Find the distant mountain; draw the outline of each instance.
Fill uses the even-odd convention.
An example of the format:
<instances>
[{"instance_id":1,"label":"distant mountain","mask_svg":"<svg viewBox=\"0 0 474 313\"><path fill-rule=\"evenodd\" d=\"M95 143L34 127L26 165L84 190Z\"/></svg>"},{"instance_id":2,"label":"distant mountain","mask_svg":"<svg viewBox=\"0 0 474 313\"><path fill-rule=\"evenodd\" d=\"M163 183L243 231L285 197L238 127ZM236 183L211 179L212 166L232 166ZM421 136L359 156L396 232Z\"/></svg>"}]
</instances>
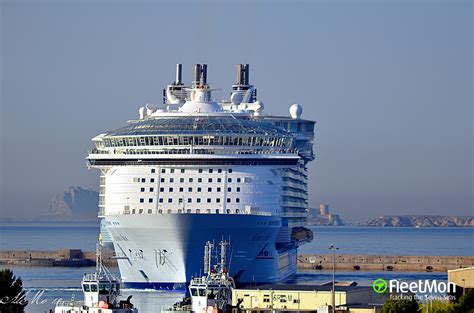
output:
<instances>
[{"instance_id":1,"label":"distant mountain","mask_svg":"<svg viewBox=\"0 0 474 313\"><path fill-rule=\"evenodd\" d=\"M401 216L384 216L369 220L363 223L358 224L359 226L376 227L474 227L474 217L466 216L448 216L426 215L405 215Z\"/></svg>"},{"instance_id":2,"label":"distant mountain","mask_svg":"<svg viewBox=\"0 0 474 313\"><path fill-rule=\"evenodd\" d=\"M77 187L71 187L66 191L60 194L55 195L51 200L48 213L37 220L41 221L51 221L74 222L97 222L99 194L97 191L76 186Z\"/></svg>"}]
</instances>

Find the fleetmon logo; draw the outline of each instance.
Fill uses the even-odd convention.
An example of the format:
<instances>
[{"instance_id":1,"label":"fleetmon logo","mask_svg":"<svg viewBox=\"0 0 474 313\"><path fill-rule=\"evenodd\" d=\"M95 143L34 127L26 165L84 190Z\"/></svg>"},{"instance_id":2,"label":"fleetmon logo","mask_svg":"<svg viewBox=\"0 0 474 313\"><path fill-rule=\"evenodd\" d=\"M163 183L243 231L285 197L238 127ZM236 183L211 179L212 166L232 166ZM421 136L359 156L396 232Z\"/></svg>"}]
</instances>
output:
<instances>
[{"instance_id":1,"label":"fleetmon logo","mask_svg":"<svg viewBox=\"0 0 474 313\"><path fill-rule=\"evenodd\" d=\"M373 282L372 286L374 291L380 294L384 293L387 290L388 286L387 281L386 281L383 279L377 279Z\"/></svg>"}]
</instances>

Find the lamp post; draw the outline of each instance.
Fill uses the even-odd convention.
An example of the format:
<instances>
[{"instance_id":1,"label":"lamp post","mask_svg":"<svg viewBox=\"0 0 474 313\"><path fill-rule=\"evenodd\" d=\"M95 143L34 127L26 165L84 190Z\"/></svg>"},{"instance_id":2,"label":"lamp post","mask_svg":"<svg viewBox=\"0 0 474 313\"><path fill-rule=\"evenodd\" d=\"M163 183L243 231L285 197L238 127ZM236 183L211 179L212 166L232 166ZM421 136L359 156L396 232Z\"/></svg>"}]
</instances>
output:
<instances>
[{"instance_id":1,"label":"lamp post","mask_svg":"<svg viewBox=\"0 0 474 313\"><path fill-rule=\"evenodd\" d=\"M332 286L332 290L331 294L332 300L332 312L335 313L335 268L336 260L335 262L336 256L336 251L340 248L335 247L332 243L329 247L330 248L328 249L333 251L333 267Z\"/></svg>"},{"instance_id":2,"label":"lamp post","mask_svg":"<svg viewBox=\"0 0 474 313\"><path fill-rule=\"evenodd\" d=\"M463 297L465 295L466 283L466 281L463 277L461 280L463 283Z\"/></svg>"}]
</instances>

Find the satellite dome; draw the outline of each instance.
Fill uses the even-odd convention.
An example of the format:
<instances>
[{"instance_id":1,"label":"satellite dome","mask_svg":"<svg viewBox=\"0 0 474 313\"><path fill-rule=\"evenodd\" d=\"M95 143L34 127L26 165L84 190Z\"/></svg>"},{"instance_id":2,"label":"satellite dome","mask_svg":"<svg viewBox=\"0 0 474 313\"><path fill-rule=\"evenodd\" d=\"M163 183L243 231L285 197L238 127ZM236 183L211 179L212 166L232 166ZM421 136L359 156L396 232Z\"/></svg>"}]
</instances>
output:
<instances>
[{"instance_id":1,"label":"satellite dome","mask_svg":"<svg viewBox=\"0 0 474 313\"><path fill-rule=\"evenodd\" d=\"M302 111L302 106L298 104L292 104L289 109L290 116L295 119L300 118L303 110Z\"/></svg>"},{"instance_id":2,"label":"satellite dome","mask_svg":"<svg viewBox=\"0 0 474 313\"><path fill-rule=\"evenodd\" d=\"M232 93L230 98L231 102L235 105L239 105L242 102L243 98L242 94L238 92L233 92L235 93Z\"/></svg>"},{"instance_id":3,"label":"satellite dome","mask_svg":"<svg viewBox=\"0 0 474 313\"><path fill-rule=\"evenodd\" d=\"M254 103L255 107L255 111L258 112L259 112L263 111L264 107L264 106L263 102L258 100L259 101L255 101Z\"/></svg>"},{"instance_id":4,"label":"satellite dome","mask_svg":"<svg viewBox=\"0 0 474 313\"><path fill-rule=\"evenodd\" d=\"M140 107L139 110L139 119L144 119L146 115L146 108L144 107Z\"/></svg>"}]
</instances>

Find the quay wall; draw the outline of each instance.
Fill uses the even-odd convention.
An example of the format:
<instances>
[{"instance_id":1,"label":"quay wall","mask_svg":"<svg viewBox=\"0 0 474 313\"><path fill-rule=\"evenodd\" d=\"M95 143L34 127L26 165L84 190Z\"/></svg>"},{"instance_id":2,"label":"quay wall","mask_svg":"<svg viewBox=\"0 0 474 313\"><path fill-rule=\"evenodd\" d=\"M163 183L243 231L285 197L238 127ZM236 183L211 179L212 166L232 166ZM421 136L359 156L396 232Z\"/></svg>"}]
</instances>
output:
<instances>
[{"instance_id":1,"label":"quay wall","mask_svg":"<svg viewBox=\"0 0 474 313\"><path fill-rule=\"evenodd\" d=\"M0 250L0 265L7 266L7 265L26 266L61 266L72 267L95 266L96 262L96 252L84 252L80 249L61 249L59 250ZM104 251L102 254L103 262L108 266L117 266L116 260L112 258L114 254L113 251Z\"/></svg>"},{"instance_id":2,"label":"quay wall","mask_svg":"<svg viewBox=\"0 0 474 313\"><path fill-rule=\"evenodd\" d=\"M384 271L407 272L445 272L449 270L474 266L474 256L398 256L376 255L337 254L336 255L336 271ZM315 270L323 270L325 271L332 270L333 264L333 254L300 254L298 257L298 268L300 271Z\"/></svg>"},{"instance_id":3,"label":"quay wall","mask_svg":"<svg viewBox=\"0 0 474 313\"><path fill-rule=\"evenodd\" d=\"M336 254L336 271L380 271L411 272L445 272L450 270L474 266L474 256L398 256L376 255ZM83 251L80 249L63 249L59 250L0 250L0 265L33 266L66 266L71 267L94 266L96 262L96 255L95 251ZM300 254L298 257L298 271L312 271L316 270L331 271L333 264L333 254ZM112 267L117 266L117 261L113 258L114 254L113 250L107 250L102 252L103 261L107 266Z\"/></svg>"}]
</instances>

